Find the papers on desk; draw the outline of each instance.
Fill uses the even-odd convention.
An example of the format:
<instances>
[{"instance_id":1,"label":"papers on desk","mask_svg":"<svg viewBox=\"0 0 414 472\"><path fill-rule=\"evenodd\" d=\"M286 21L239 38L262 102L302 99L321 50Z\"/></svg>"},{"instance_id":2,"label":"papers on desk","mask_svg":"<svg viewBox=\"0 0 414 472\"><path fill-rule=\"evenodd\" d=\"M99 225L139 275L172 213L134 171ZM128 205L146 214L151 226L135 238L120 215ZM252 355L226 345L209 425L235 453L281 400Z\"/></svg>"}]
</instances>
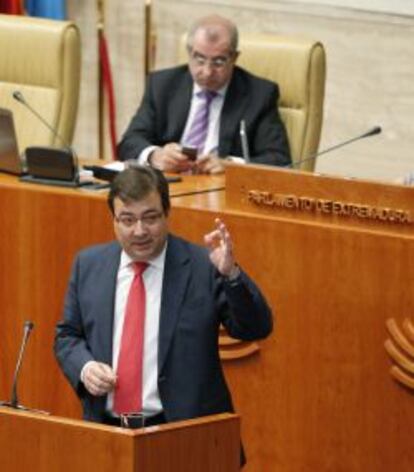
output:
<instances>
[{"instance_id":1,"label":"papers on desk","mask_svg":"<svg viewBox=\"0 0 414 472\"><path fill-rule=\"evenodd\" d=\"M119 172L123 171L126 167L124 162L114 161L107 164L103 166L90 166L86 165L83 172L90 172L95 178L106 181L111 182L116 176ZM165 176L168 183L179 182L183 179L179 176L175 175L176 176Z\"/></svg>"},{"instance_id":2,"label":"papers on desk","mask_svg":"<svg viewBox=\"0 0 414 472\"><path fill-rule=\"evenodd\" d=\"M123 171L125 168L125 163L120 161L114 161L109 163L102 166L103 169L107 169L119 172ZM97 168L100 166L87 166L87 165L83 167L86 167L90 169L80 169L79 173L80 177L84 179L87 178L92 178L94 175L92 168Z\"/></svg>"},{"instance_id":3,"label":"papers on desk","mask_svg":"<svg viewBox=\"0 0 414 472\"><path fill-rule=\"evenodd\" d=\"M232 162L238 164L246 164L246 160L244 158L235 156L228 156L226 159L227 161Z\"/></svg>"},{"instance_id":4,"label":"papers on desk","mask_svg":"<svg viewBox=\"0 0 414 472\"><path fill-rule=\"evenodd\" d=\"M103 166L104 168L120 172L124 170L125 168L125 163L121 161L113 161Z\"/></svg>"},{"instance_id":5,"label":"papers on desk","mask_svg":"<svg viewBox=\"0 0 414 472\"><path fill-rule=\"evenodd\" d=\"M115 162L116 163L110 163L110 165L101 166L91 165L83 165L83 172L87 171L92 173L93 177L99 180L103 180L109 182L111 182L118 174L124 168L124 164L120 162L121 166L117 165L115 166L112 164L119 164Z\"/></svg>"}]
</instances>

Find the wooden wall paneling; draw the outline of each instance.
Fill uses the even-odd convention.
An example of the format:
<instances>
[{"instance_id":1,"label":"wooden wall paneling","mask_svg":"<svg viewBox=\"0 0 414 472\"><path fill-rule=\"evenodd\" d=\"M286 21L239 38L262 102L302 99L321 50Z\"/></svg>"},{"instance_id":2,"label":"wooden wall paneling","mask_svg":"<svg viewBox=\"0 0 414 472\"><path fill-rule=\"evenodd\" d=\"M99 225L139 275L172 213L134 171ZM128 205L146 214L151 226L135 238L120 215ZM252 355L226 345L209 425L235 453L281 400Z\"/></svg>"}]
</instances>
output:
<instances>
[{"instance_id":1,"label":"wooden wall paneling","mask_svg":"<svg viewBox=\"0 0 414 472\"><path fill-rule=\"evenodd\" d=\"M302 470L390 471L399 463L399 470L411 470L406 457L414 458L406 439L413 419L412 394L395 383L389 375L390 361L383 347L387 334L385 323L390 314L399 320L413 312L414 298L401 287L402 280L413 281L413 239L342 228L335 228L254 216L240 216L237 212L227 211L223 216L233 235L238 259L261 287L271 303L276 316L275 333L268 339L259 343L260 351L251 357L225 362L225 370L233 391L237 410L242 414L242 430L248 457L247 471L272 470L295 471ZM183 206L173 210L173 228L182 235L198 242L210 226L214 215L194 209L189 210Z\"/></svg>"},{"instance_id":2,"label":"wooden wall paneling","mask_svg":"<svg viewBox=\"0 0 414 472\"><path fill-rule=\"evenodd\" d=\"M35 326L27 347L27 354L22 367L19 386L20 402L26 405L70 416L79 414L79 406L74 402L68 404L67 399L72 393L60 372L54 359L52 350L55 324L61 315L64 295L74 255L82 247L109 239L112 224L103 198L86 198L83 194L72 191L61 191L49 188L16 185L1 187L0 210L0 258L2 269L2 282L0 286L0 294L3 328L7 335L1 344L2 372L0 379L1 398L9 398L13 373L25 320L32 320Z\"/></svg>"}]
</instances>

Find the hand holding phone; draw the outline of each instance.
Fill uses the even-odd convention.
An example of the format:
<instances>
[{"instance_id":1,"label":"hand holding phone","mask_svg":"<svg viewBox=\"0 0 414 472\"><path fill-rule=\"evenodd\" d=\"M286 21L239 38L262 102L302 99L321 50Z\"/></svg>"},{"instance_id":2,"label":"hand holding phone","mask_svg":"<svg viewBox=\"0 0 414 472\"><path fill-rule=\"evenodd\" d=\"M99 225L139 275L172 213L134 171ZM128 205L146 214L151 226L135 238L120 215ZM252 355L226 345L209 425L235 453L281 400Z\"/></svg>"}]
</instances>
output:
<instances>
[{"instance_id":1,"label":"hand holding phone","mask_svg":"<svg viewBox=\"0 0 414 472\"><path fill-rule=\"evenodd\" d=\"M197 158L198 151L197 148L183 146L181 150L182 153L187 156L187 158L191 161L195 161Z\"/></svg>"}]
</instances>

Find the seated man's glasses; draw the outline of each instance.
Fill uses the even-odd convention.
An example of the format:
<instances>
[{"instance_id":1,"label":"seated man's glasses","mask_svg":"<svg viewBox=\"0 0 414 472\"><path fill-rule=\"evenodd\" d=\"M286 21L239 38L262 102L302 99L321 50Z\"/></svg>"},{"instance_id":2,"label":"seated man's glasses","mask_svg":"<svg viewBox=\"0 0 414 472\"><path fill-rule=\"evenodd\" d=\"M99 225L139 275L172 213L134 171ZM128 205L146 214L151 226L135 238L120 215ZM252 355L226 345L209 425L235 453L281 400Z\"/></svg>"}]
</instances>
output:
<instances>
[{"instance_id":1,"label":"seated man's glasses","mask_svg":"<svg viewBox=\"0 0 414 472\"><path fill-rule=\"evenodd\" d=\"M202 67L208 64L212 68L217 69L221 69L225 67L231 60L233 56L232 55L226 56L219 56L211 58L208 58L201 54L193 51L190 55L190 58L193 64L197 66Z\"/></svg>"}]
</instances>

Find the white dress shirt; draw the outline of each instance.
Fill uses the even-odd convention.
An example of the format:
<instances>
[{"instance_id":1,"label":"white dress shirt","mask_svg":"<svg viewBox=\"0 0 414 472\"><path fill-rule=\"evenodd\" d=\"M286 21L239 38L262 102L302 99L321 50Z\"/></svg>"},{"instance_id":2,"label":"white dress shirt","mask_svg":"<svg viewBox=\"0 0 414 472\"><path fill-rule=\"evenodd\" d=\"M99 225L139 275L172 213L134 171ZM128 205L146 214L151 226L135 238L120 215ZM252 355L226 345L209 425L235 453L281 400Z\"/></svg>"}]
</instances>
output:
<instances>
[{"instance_id":1,"label":"white dress shirt","mask_svg":"<svg viewBox=\"0 0 414 472\"><path fill-rule=\"evenodd\" d=\"M149 262L149 265L143 273L143 279L146 292L146 306L143 363L143 413L150 416L160 413L162 408L157 385L158 371L158 345L161 293L166 250L166 244L161 254ZM130 287L134 276L134 271L130 264L134 261L122 250L117 277L112 345L113 349L113 363L112 368L116 373L118 362L126 305ZM109 393L107 400L107 410L112 413L113 399L113 393Z\"/></svg>"},{"instance_id":2,"label":"white dress shirt","mask_svg":"<svg viewBox=\"0 0 414 472\"><path fill-rule=\"evenodd\" d=\"M228 85L227 83L226 85L217 91L217 95L212 101L210 105L208 129L207 136L204 148L201 154L205 155L210 154L217 155L218 151L219 135L221 114ZM195 114L200 104L203 99L197 96L197 93L204 90L194 82L192 97L189 112L184 130L179 143L184 146ZM158 146L151 145L144 149L140 154L138 158L138 163L144 165L148 163L148 157Z\"/></svg>"}]
</instances>

